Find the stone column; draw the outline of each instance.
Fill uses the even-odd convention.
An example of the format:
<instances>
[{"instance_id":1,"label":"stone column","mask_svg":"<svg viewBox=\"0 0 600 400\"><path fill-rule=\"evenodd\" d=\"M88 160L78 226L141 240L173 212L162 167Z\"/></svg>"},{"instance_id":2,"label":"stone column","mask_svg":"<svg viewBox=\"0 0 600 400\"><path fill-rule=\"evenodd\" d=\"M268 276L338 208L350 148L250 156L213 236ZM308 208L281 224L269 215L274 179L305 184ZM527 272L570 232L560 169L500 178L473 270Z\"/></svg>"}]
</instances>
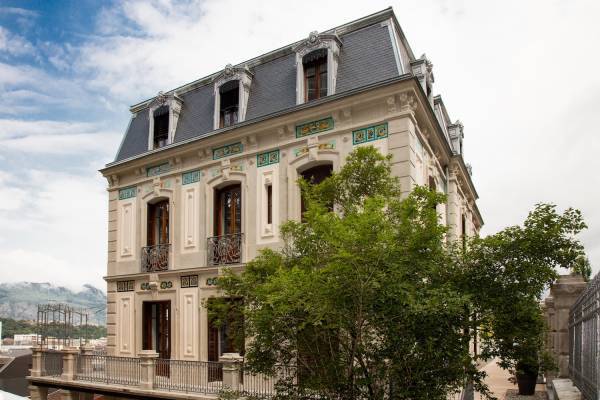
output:
<instances>
[{"instance_id":1,"label":"stone column","mask_svg":"<svg viewBox=\"0 0 600 400\"><path fill-rule=\"evenodd\" d=\"M557 281L552 286L550 290L550 295L552 299L545 304L547 308L546 313L550 319L549 326L549 340L551 343L554 358L557 363L559 368L557 378L569 378L569 372L568 368L570 343L569 338L569 313L570 309L587 285L583 278L579 275L561 275Z\"/></svg>"},{"instance_id":2,"label":"stone column","mask_svg":"<svg viewBox=\"0 0 600 400\"><path fill-rule=\"evenodd\" d=\"M141 373L140 382L140 388L145 389L152 390L154 385L155 369L155 360L159 357L158 353L153 350L143 350L138 353L140 360Z\"/></svg>"},{"instance_id":3,"label":"stone column","mask_svg":"<svg viewBox=\"0 0 600 400\"><path fill-rule=\"evenodd\" d=\"M67 381L74 380L76 371L76 355L80 354L78 348L69 347L62 350L63 358L63 371L60 379L69 380Z\"/></svg>"},{"instance_id":4,"label":"stone column","mask_svg":"<svg viewBox=\"0 0 600 400\"><path fill-rule=\"evenodd\" d=\"M43 348L40 346L33 346L32 349L32 368L30 371L30 376L34 377L38 377L42 376L43 360Z\"/></svg>"},{"instance_id":5,"label":"stone column","mask_svg":"<svg viewBox=\"0 0 600 400\"><path fill-rule=\"evenodd\" d=\"M223 366L223 388L232 390L236 391L240 389L240 375L243 358L237 353L224 353L219 359Z\"/></svg>"},{"instance_id":6,"label":"stone column","mask_svg":"<svg viewBox=\"0 0 600 400\"><path fill-rule=\"evenodd\" d=\"M29 385L28 390L29 388L30 398L32 400L47 400L48 390L46 387L37 386L33 385Z\"/></svg>"}]
</instances>

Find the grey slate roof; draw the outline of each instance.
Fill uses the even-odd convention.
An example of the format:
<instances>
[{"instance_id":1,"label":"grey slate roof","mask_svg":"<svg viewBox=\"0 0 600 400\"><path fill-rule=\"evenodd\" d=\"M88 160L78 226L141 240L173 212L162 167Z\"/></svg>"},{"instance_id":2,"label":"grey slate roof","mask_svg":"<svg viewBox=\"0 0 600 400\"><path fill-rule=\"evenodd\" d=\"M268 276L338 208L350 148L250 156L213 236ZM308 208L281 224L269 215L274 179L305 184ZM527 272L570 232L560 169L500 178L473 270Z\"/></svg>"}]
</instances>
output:
<instances>
[{"instance_id":1,"label":"grey slate roof","mask_svg":"<svg viewBox=\"0 0 600 400\"><path fill-rule=\"evenodd\" d=\"M339 35L342 43L338 68L336 93L341 93L399 76L388 27L382 26L380 22ZM251 68L254 75L251 86L246 117L248 121L296 106L296 79L295 54L288 52L283 55L258 64ZM213 131L214 98L212 81L208 80L204 85L178 95L182 98L183 104L174 138L175 143L204 136ZM133 117L117 155L115 162L148 152L148 132L149 126L147 109L143 109Z\"/></svg>"}]
</instances>

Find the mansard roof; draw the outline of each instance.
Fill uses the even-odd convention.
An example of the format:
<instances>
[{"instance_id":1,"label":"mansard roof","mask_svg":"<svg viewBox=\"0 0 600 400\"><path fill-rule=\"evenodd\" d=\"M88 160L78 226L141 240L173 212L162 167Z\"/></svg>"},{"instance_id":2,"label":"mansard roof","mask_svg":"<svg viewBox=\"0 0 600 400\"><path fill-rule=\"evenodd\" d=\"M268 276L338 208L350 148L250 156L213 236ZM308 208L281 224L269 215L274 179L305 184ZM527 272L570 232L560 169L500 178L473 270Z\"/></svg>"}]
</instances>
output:
<instances>
[{"instance_id":1,"label":"mansard roof","mask_svg":"<svg viewBox=\"0 0 600 400\"><path fill-rule=\"evenodd\" d=\"M402 76L410 71L409 63L415 58L399 26L393 10L389 8L379 12L321 33L321 35L336 35L341 43L337 76L336 95L351 91ZM236 65L232 68L248 68L253 75L245 118L247 122L296 107L296 56L294 49L305 41L305 39ZM224 69L215 73L170 91L165 94L175 94L183 101L173 140L173 144L200 138L219 132L214 130L214 79L223 74ZM148 152L149 124L147 109L153 98L130 107L133 115L114 162L119 162ZM401 43L397 43L385 21L391 21Z\"/></svg>"}]
</instances>

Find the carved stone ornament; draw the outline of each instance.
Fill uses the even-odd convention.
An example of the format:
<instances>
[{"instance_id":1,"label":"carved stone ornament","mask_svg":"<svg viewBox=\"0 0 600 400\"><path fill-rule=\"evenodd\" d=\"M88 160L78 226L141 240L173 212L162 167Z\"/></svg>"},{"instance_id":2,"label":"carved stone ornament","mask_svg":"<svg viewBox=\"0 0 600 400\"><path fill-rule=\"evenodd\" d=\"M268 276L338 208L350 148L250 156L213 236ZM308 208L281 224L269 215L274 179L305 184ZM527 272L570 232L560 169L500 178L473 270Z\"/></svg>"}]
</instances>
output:
<instances>
[{"instance_id":1,"label":"carved stone ornament","mask_svg":"<svg viewBox=\"0 0 600 400\"><path fill-rule=\"evenodd\" d=\"M244 87L249 89L252 81L253 74L247 66L234 68L231 64L227 64L224 69L222 73L218 75L214 78L215 86L215 91L217 91L220 86L229 81L235 80L239 80Z\"/></svg>"},{"instance_id":2,"label":"carved stone ornament","mask_svg":"<svg viewBox=\"0 0 600 400\"><path fill-rule=\"evenodd\" d=\"M417 108L417 104L414 96L413 95L406 92L402 92L399 96L400 101L402 110L406 110L415 111Z\"/></svg>"},{"instance_id":3,"label":"carved stone ornament","mask_svg":"<svg viewBox=\"0 0 600 400\"><path fill-rule=\"evenodd\" d=\"M336 33L330 34L320 34L316 31L312 31L305 40L293 48L293 49L297 54L300 58L314 50L321 48L325 48L330 49L335 57L339 57L339 50L341 46L341 41Z\"/></svg>"}]
</instances>

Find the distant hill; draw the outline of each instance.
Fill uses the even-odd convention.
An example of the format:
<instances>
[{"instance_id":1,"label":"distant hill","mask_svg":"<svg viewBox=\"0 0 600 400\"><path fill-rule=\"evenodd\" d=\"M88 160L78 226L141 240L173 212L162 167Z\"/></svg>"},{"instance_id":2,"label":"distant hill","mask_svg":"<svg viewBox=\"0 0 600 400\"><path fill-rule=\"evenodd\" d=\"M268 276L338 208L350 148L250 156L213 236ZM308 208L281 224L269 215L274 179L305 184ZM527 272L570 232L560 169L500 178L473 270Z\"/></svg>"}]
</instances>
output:
<instances>
[{"instance_id":1,"label":"distant hill","mask_svg":"<svg viewBox=\"0 0 600 400\"><path fill-rule=\"evenodd\" d=\"M75 307L82 307L88 309L90 324L105 325L106 321L106 296L104 292L90 285L84 285L81 291L75 292L67 288L60 286L56 286L49 283L20 282L16 283L0 283L0 317L11 318L17 320L37 320L37 305L50 302L66 303Z\"/></svg>"}]
</instances>

